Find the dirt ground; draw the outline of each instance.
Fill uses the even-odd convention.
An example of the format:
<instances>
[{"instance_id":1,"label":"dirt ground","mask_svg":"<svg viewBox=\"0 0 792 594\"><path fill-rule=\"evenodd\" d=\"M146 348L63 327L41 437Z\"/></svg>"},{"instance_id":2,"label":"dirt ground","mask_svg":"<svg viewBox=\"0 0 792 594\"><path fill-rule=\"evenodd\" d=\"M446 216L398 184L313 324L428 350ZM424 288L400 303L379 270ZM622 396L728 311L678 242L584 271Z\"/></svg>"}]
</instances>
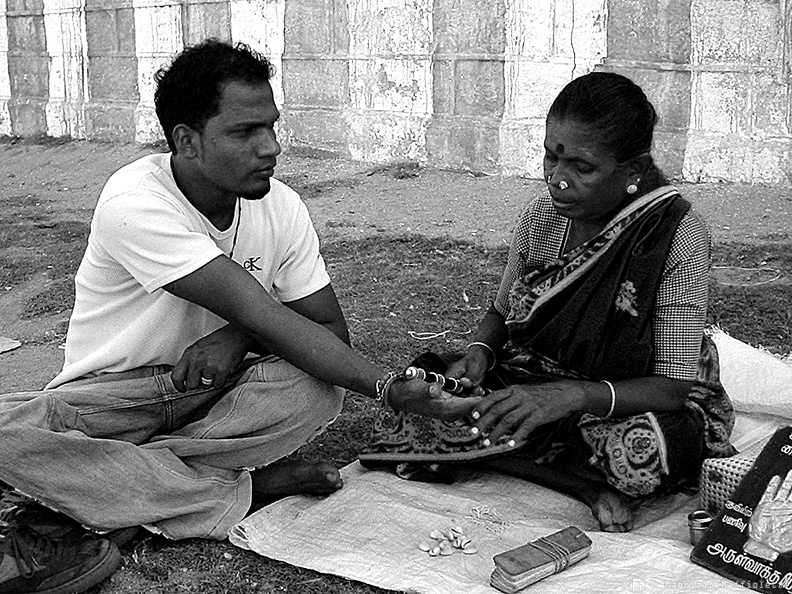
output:
<instances>
[{"instance_id":1,"label":"dirt ground","mask_svg":"<svg viewBox=\"0 0 792 594\"><path fill-rule=\"evenodd\" d=\"M93 208L105 179L118 167L156 148L131 145L114 145L81 141L64 143L7 142L0 145L0 218L6 230L0 232L0 336L22 342L20 347L0 354L0 393L40 389L60 369L63 353L61 349L70 309L51 307L43 314L30 313L29 300L60 278L58 273L79 257ZM421 169L412 164L381 166L343 160L328 154L287 151L281 156L276 175L302 192L322 241L371 235L415 233L433 237L451 237L494 246L506 245L516 218L523 206L545 189L543 182L515 177L483 176L468 172ZM716 184L678 185L710 224L714 242L775 243L788 240L792 231L792 188ZM47 233L49 244L29 244L14 237L30 226ZM29 264L21 283L13 263L22 256ZM59 259L58 241L64 242Z\"/></svg>"}]
</instances>

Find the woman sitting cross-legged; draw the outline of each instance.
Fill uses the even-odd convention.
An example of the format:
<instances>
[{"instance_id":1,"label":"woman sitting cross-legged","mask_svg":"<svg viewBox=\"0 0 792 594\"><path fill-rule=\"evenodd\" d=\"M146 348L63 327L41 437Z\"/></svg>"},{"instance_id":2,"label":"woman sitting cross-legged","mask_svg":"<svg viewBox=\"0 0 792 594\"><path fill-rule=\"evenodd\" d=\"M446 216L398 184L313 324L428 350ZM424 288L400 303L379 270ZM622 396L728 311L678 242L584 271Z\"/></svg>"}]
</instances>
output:
<instances>
[{"instance_id":1,"label":"woman sitting cross-legged","mask_svg":"<svg viewBox=\"0 0 792 594\"><path fill-rule=\"evenodd\" d=\"M514 475L566 492L588 504L603 531L629 531L632 527L636 502L697 480L703 458L733 455L729 437L734 420L733 409L718 380L717 353L704 333L710 262L710 236L703 220L667 181L650 154L657 114L641 88L624 76L597 71L571 81L553 102L546 120L544 172L548 193L529 204L516 227L497 298L478 326L474 339L460 359L450 362L445 376L469 379L480 398L472 401L468 429L472 439L459 446L456 460ZM399 458L377 455L387 451L408 453L404 418L388 427L379 424L367 454L370 460ZM432 459L405 455L403 461Z\"/></svg>"}]
</instances>

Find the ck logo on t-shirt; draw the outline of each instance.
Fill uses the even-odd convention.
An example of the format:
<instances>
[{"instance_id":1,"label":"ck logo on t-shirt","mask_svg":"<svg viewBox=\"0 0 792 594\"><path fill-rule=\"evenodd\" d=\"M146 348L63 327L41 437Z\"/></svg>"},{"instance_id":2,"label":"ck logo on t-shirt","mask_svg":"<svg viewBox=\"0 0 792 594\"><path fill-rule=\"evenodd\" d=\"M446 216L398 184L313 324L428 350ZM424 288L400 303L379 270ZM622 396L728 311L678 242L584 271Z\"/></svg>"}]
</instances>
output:
<instances>
[{"instance_id":1,"label":"ck logo on t-shirt","mask_svg":"<svg viewBox=\"0 0 792 594\"><path fill-rule=\"evenodd\" d=\"M243 264L244 269L248 271L260 271L263 269L256 264L262 257L252 257L245 260Z\"/></svg>"}]
</instances>

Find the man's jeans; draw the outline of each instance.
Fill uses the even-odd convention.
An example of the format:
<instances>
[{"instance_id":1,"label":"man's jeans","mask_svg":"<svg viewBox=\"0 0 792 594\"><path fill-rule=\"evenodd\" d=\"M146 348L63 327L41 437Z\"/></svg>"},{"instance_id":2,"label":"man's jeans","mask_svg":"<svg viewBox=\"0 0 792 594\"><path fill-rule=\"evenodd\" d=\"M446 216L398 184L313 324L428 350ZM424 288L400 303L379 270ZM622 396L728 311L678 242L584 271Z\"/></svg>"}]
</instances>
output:
<instances>
[{"instance_id":1,"label":"man's jeans","mask_svg":"<svg viewBox=\"0 0 792 594\"><path fill-rule=\"evenodd\" d=\"M309 376L283 360L272 357L245 366L221 389L198 389L180 393L174 388L168 367L149 367L77 380L51 390L0 395L0 478L20 491L96 530L138 525L149 525L172 539L199 537L224 539L230 528L246 515L252 503L250 469L267 465L293 452L322 431L340 413L344 391Z\"/></svg>"}]
</instances>

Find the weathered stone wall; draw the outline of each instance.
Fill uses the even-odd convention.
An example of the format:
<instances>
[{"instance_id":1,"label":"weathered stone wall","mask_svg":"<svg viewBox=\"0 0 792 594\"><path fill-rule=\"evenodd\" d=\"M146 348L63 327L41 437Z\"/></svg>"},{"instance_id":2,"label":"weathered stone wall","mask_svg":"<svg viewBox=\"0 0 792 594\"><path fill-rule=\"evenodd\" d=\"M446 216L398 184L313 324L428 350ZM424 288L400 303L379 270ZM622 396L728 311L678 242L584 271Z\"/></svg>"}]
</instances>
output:
<instances>
[{"instance_id":1,"label":"weathered stone wall","mask_svg":"<svg viewBox=\"0 0 792 594\"><path fill-rule=\"evenodd\" d=\"M663 168L676 179L790 183L790 0L0 0L0 134L27 136L42 134L127 142L153 142L162 138L153 110L153 73L182 47L209 36L244 41L271 57L279 70L272 84L283 115L279 130L283 143L323 149L370 162L413 160L432 165L511 175L540 176L544 115L552 99L566 81L597 68L625 73L644 87L661 115L654 152Z\"/></svg>"}]
</instances>

